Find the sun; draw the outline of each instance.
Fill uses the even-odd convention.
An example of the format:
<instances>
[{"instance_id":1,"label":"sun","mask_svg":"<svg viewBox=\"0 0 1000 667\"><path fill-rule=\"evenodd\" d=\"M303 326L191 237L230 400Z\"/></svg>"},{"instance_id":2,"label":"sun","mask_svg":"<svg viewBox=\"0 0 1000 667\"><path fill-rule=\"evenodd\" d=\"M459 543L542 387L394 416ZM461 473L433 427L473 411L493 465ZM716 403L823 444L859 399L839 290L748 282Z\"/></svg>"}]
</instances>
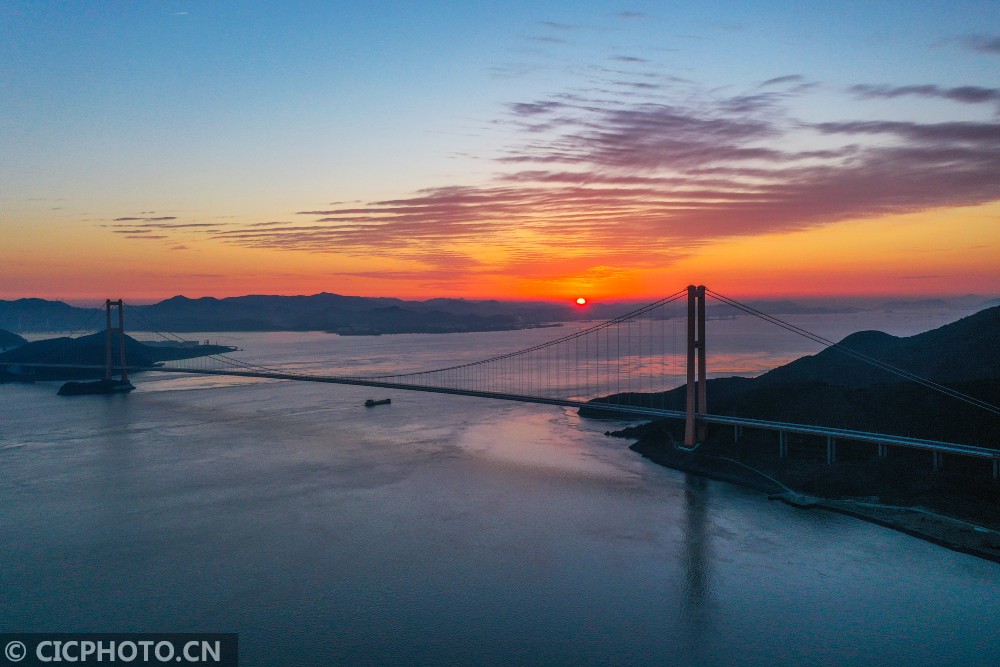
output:
<instances>
[{"instance_id":1,"label":"sun","mask_svg":"<svg viewBox=\"0 0 1000 667\"><path fill-rule=\"evenodd\" d=\"M582 306L586 304L587 300L583 297L580 297L576 299L576 304Z\"/></svg>"}]
</instances>

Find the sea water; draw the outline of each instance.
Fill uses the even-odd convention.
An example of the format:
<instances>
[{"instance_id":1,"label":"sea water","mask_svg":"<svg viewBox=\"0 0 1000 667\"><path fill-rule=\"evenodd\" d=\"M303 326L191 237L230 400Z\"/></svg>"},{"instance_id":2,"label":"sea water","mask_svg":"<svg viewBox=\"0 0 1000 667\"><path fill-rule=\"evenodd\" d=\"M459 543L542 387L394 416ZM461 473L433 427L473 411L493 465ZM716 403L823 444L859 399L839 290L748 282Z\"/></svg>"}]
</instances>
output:
<instances>
[{"instance_id":1,"label":"sea water","mask_svg":"<svg viewBox=\"0 0 1000 667\"><path fill-rule=\"evenodd\" d=\"M241 665L387 663L867 665L987 665L1000 653L1000 566L845 516L795 509L748 490L657 467L627 449L628 442L602 434L625 423L581 419L573 410L474 398L303 383L149 373L133 377L137 390L126 396L56 397L57 382L0 387L0 631L239 632ZM341 337L319 333L210 333L197 336L242 347L244 358L316 370L333 367L414 368L520 347L571 331L558 329L474 334ZM712 372L758 372L818 348L741 319L708 323ZM952 319L948 313L871 314L863 318L799 317L795 322L834 338L864 327L908 335ZM391 405L365 409L364 399L392 396Z\"/></svg>"}]
</instances>

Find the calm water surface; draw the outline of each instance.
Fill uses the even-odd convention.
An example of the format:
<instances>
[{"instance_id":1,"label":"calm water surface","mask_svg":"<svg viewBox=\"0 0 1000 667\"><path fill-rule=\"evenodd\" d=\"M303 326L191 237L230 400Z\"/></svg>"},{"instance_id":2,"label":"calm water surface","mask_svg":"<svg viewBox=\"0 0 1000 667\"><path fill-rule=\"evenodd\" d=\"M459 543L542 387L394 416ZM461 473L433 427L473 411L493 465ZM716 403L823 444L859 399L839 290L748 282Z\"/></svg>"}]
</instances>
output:
<instances>
[{"instance_id":1,"label":"calm water surface","mask_svg":"<svg viewBox=\"0 0 1000 667\"><path fill-rule=\"evenodd\" d=\"M243 664L331 664L341 662L627 663L793 665L988 665L1000 652L1000 566L840 515L792 509L754 492L689 476L650 464L602 433L620 423L582 420L569 410L475 399L325 385L149 374L135 379L138 389L129 396L58 398L53 384L0 386L0 631L239 631ZM299 362L301 368L420 365L517 348L562 330L486 334L341 338L319 334L208 334L246 348L246 359ZM738 321L713 325L717 372L756 365L761 370L792 356L816 351ZM924 330L933 313L881 321L879 328L902 334ZM365 410L363 399L391 395L393 405Z\"/></svg>"}]
</instances>

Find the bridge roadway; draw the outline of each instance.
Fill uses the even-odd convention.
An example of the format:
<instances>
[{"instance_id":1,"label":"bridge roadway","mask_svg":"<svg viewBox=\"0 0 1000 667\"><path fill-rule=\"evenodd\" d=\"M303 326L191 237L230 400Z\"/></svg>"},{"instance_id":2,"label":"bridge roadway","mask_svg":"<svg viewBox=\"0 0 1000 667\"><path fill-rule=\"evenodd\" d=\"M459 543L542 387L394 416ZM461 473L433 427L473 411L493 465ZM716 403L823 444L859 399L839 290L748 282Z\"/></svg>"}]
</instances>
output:
<instances>
[{"instance_id":1,"label":"bridge roadway","mask_svg":"<svg viewBox=\"0 0 1000 667\"><path fill-rule=\"evenodd\" d=\"M154 367L126 367L127 372L154 372L244 377L360 386L467 396L568 407L598 409L605 408L610 412L651 418L686 419L686 413L682 411L622 405L610 403L597 404L587 401L541 397L485 391L409 384L357 377L319 376L269 371L193 369L163 365ZM722 415L698 414L697 419L707 423L826 437L830 439L851 440L931 451L938 454L945 453L993 460L994 477L1000 474L1000 449L839 428L790 423ZM57 364L0 364L0 366L18 365L36 367L43 367L104 369L104 366Z\"/></svg>"},{"instance_id":2,"label":"bridge roadway","mask_svg":"<svg viewBox=\"0 0 1000 667\"><path fill-rule=\"evenodd\" d=\"M362 378L329 376L316 376L271 372L224 370L193 370L163 366L148 370L163 372L248 377L350 385L467 396L569 407L597 409L606 408L611 412L654 418L686 419L686 413L682 411L565 399L561 399L473 390L417 385ZM994 460L994 466L1000 461L1000 450L976 446L846 429L789 423L721 415L699 414L696 419L709 423L790 433L803 434L897 446Z\"/></svg>"}]
</instances>

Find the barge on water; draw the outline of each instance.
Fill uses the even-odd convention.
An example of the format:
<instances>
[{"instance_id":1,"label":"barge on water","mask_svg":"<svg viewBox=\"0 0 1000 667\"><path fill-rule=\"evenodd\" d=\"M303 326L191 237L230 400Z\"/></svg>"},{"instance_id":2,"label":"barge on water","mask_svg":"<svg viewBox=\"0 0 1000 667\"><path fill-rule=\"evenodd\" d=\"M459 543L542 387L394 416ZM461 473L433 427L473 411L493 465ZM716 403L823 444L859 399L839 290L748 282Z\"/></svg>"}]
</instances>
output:
<instances>
[{"instance_id":1,"label":"barge on water","mask_svg":"<svg viewBox=\"0 0 1000 667\"><path fill-rule=\"evenodd\" d=\"M369 408L374 407L380 405L384 405L391 404L391 399L388 398L379 400L371 399L366 400L364 405Z\"/></svg>"},{"instance_id":2,"label":"barge on water","mask_svg":"<svg viewBox=\"0 0 1000 667\"><path fill-rule=\"evenodd\" d=\"M134 385L127 379L116 380L114 379L102 379L97 381L87 382L79 382L73 381L67 382L61 386L57 393L58 395L63 396L125 393L135 389Z\"/></svg>"}]
</instances>

